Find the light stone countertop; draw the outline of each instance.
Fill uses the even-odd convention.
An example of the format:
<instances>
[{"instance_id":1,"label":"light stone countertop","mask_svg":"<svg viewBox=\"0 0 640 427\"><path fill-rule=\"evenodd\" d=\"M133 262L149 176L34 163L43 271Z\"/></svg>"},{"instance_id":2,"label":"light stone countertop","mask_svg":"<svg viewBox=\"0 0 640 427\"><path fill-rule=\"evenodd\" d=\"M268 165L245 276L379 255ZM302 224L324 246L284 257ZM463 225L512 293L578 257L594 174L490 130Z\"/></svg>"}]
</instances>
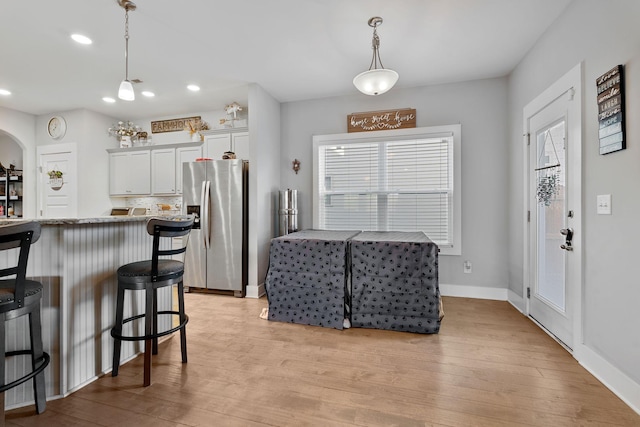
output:
<instances>
[{"instance_id":1,"label":"light stone countertop","mask_svg":"<svg viewBox=\"0 0 640 427\"><path fill-rule=\"evenodd\" d=\"M53 218L49 219L43 218L36 218L32 219L26 218L16 218L0 219L0 226L18 223L22 222L35 221L39 222L42 225L70 225L93 224L109 223L128 222L134 222L145 221L150 218L158 215L142 215L138 216L118 215L116 216L104 216L88 218Z\"/></svg>"}]
</instances>

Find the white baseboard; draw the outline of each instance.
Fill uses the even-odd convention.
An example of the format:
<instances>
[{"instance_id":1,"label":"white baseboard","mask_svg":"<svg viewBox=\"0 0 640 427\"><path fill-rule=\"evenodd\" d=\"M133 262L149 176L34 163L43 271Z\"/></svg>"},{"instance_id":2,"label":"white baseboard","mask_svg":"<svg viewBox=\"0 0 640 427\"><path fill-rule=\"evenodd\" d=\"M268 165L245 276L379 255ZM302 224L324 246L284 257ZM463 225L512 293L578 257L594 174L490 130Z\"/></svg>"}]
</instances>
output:
<instances>
[{"instance_id":1,"label":"white baseboard","mask_svg":"<svg viewBox=\"0 0 640 427\"><path fill-rule=\"evenodd\" d=\"M632 409L640 415L640 384L637 383L594 351L583 344L579 344L574 351L573 355L580 364L615 394Z\"/></svg>"},{"instance_id":2,"label":"white baseboard","mask_svg":"<svg viewBox=\"0 0 640 427\"><path fill-rule=\"evenodd\" d=\"M252 286L250 285L246 287L245 297L249 298L256 298L256 299L261 297L266 294L264 283L261 283L257 286Z\"/></svg>"},{"instance_id":3,"label":"white baseboard","mask_svg":"<svg viewBox=\"0 0 640 427\"><path fill-rule=\"evenodd\" d=\"M525 300L522 296L518 295L513 291L510 289L508 289L508 296L507 301L515 308L522 313L525 314L526 306Z\"/></svg>"},{"instance_id":4,"label":"white baseboard","mask_svg":"<svg viewBox=\"0 0 640 427\"><path fill-rule=\"evenodd\" d=\"M485 299L507 301L507 288L480 287L461 285L438 284L442 296L461 297L481 299Z\"/></svg>"}]
</instances>

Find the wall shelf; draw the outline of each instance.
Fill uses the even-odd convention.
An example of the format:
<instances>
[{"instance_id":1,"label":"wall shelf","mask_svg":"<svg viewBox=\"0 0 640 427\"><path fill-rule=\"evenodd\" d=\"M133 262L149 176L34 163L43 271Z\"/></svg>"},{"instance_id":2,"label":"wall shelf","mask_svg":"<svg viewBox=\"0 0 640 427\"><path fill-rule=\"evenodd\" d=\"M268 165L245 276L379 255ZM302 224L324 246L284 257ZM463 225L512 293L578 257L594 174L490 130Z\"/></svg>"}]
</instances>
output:
<instances>
[{"instance_id":1,"label":"wall shelf","mask_svg":"<svg viewBox=\"0 0 640 427\"><path fill-rule=\"evenodd\" d=\"M23 181L22 170L12 170L6 169L0 173L0 218L18 218L22 217Z\"/></svg>"}]
</instances>

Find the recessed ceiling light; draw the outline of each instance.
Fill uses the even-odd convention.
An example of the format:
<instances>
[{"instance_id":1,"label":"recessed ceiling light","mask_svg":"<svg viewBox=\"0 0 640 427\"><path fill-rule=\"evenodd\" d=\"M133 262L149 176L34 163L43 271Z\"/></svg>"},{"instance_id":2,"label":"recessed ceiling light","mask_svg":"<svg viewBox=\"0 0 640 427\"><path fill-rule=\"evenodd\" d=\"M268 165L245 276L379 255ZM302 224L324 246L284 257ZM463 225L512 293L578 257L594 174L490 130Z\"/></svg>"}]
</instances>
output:
<instances>
[{"instance_id":1,"label":"recessed ceiling light","mask_svg":"<svg viewBox=\"0 0 640 427\"><path fill-rule=\"evenodd\" d=\"M11 95L11 92L8 90L0 88L0 95Z\"/></svg>"},{"instance_id":2,"label":"recessed ceiling light","mask_svg":"<svg viewBox=\"0 0 640 427\"><path fill-rule=\"evenodd\" d=\"M154 97L155 95L156 94L150 91L143 91L140 93L144 96L149 97Z\"/></svg>"},{"instance_id":3,"label":"recessed ceiling light","mask_svg":"<svg viewBox=\"0 0 640 427\"><path fill-rule=\"evenodd\" d=\"M192 84L191 84L187 86L187 90L188 89L195 92L200 90L200 87L196 85Z\"/></svg>"},{"instance_id":4,"label":"recessed ceiling light","mask_svg":"<svg viewBox=\"0 0 640 427\"><path fill-rule=\"evenodd\" d=\"M78 43L86 45L88 45L92 44L92 40L89 38L83 35L79 34L73 34L72 33L71 38Z\"/></svg>"},{"instance_id":5,"label":"recessed ceiling light","mask_svg":"<svg viewBox=\"0 0 640 427\"><path fill-rule=\"evenodd\" d=\"M105 102L110 103L114 103L117 101L113 98L109 97L104 97L101 99Z\"/></svg>"}]
</instances>

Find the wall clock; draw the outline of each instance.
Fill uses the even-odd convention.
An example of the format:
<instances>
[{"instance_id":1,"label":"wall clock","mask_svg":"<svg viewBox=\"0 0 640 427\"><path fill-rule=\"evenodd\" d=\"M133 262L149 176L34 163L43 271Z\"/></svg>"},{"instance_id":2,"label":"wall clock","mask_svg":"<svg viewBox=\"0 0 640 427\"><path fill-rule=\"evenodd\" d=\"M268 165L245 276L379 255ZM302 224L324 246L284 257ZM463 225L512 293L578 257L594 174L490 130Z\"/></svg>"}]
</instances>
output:
<instances>
[{"instance_id":1,"label":"wall clock","mask_svg":"<svg viewBox=\"0 0 640 427\"><path fill-rule=\"evenodd\" d=\"M64 118L60 116L52 116L48 122L47 131L50 137L54 139L59 139L63 137L66 133L66 122Z\"/></svg>"}]
</instances>

